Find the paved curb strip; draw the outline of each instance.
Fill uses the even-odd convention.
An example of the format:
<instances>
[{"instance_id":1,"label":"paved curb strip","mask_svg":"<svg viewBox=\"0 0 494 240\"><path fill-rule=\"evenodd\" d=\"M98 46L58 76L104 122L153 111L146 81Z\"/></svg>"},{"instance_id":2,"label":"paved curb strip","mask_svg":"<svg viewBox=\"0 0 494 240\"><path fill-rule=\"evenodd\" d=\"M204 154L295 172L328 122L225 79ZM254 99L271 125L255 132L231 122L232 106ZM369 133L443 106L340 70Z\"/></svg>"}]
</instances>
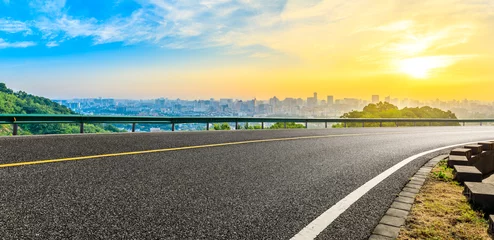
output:
<instances>
[{"instance_id":1,"label":"paved curb strip","mask_svg":"<svg viewBox=\"0 0 494 240\"><path fill-rule=\"evenodd\" d=\"M400 229L405 223L406 219L410 212L416 196L425 182L427 176L431 171L441 160L445 159L449 155L441 155L432 159L421 168L417 172L410 180L400 193L379 223L374 230L372 235L370 236L369 240L388 240L395 239L399 236Z\"/></svg>"}]
</instances>

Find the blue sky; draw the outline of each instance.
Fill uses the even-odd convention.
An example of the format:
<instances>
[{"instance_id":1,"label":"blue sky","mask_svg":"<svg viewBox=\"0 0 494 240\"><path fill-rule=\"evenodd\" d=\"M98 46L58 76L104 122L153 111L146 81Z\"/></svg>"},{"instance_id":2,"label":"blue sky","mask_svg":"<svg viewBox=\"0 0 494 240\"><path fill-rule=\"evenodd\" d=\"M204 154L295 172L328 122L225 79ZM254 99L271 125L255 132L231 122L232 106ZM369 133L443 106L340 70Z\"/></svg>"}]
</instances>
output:
<instances>
[{"instance_id":1,"label":"blue sky","mask_svg":"<svg viewBox=\"0 0 494 240\"><path fill-rule=\"evenodd\" d=\"M89 97L148 98L161 97L198 99L212 97L259 98L292 96L297 97L310 96L313 91L343 97L364 97L374 94L421 98L462 98L493 99L492 94L485 90L474 93L474 86L489 83L494 76L490 66L494 50L488 39L494 39L494 0L401 0L379 1L355 0L93 0L0 0L0 80L12 88L54 98ZM437 93L439 88L451 90Z\"/></svg>"}]
</instances>

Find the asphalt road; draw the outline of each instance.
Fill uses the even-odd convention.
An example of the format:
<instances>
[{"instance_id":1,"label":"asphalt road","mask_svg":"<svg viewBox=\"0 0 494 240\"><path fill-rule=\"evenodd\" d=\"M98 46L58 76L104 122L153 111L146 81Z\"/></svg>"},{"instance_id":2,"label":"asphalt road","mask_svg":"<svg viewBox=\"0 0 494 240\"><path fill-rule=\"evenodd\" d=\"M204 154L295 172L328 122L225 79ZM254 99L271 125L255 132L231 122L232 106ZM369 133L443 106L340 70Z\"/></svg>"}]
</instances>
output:
<instances>
[{"instance_id":1,"label":"asphalt road","mask_svg":"<svg viewBox=\"0 0 494 240\"><path fill-rule=\"evenodd\" d=\"M473 141L494 140L494 127L418 127L414 128L365 128L355 129L248 131L134 134L15 137L0 138L0 166L4 164L114 153L118 153L265 139L276 139L309 136L322 137L259 142L148 153L0 168L0 239L289 239L322 213L363 184L409 156L438 147ZM319 235L318 239L366 239L408 179L430 158L449 151L445 150L420 158L400 169L361 198Z\"/></svg>"}]
</instances>

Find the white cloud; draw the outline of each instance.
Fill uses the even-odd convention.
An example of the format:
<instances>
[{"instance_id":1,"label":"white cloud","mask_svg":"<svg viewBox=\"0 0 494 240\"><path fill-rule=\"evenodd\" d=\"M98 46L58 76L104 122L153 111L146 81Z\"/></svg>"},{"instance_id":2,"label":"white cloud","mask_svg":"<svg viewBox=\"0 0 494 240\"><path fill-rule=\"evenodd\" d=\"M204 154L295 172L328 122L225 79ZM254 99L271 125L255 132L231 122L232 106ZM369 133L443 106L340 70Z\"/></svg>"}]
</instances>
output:
<instances>
[{"instance_id":1,"label":"white cloud","mask_svg":"<svg viewBox=\"0 0 494 240\"><path fill-rule=\"evenodd\" d=\"M0 30L1 32L12 33L18 33L23 32L26 34L31 34L32 32L30 28L26 23L19 21L7 19L0 19Z\"/></svg>"},{"instance_id":2,"label":"white cloud","mask_svg":"<svg viewBox=\"0 0 494 240\"><path fill-rule=\"evenodd\" d=\"M51 41L47 43L46 42L46 46L50 48L59 46L59 43L55 41Z\"/></svg>"},{"instance_id":3,"label":"white cloud","mask_svg":"<svg viewBox=\"0 0 494 240\"><path fill-rule=\"evenodd\" d=\"M66 1L67 0L32 0L29 4L30 7L35 9L39 12L47 13L52 14L59 14L64 7L65 7Z\"/></svg>"},{"instance_id":4,"label":"white cloud","mask_svg":"<svg viewBox=\"0 0 494 240\"><path fill-rule=\"evenodd\" d=\"M360 59L371 59L364 55L378 52L387 56L394 54L403 57L412 57L425 51L441 51L470 41L478 29L489 25L485 16L492 16L493 4L470 4L466 1L453 8L448 0L389 1L341 0L190 0L136 0L141 6L128 16L117 15L108 19L98 19L87 16L73 16L69 14L70 5L63 0L32 0L29 5L41 15L31 21L23 22L7 19L0 20L0 31L12 33L23 33L40 32L46 45L75 38L87 38L92 40L94 44L103 44L115 42L130 44L145 42L168 48L203 48L221 46L227 47L231 51L238 51L243 48L246 56L261 56L262 51L249 51L250 46L262 46L267 52L274 51L308 60L328 61L345 52L361 55L354 57ZM452 16L447 19L436 16ZM456 9L465 9L464 14Z\"/></svg>"},{"instance_id":5,"label":"white cloud","mask_svg":"<svg viewBox=\"0 0 494 240\"><path fill-rule=\"evenodd\" d=\"M25 48L29 47L34 46L37 44L35 43L30 41L12 42L8 42L1 38L0 39L0 49L9 48Z\"/></svg>"}]
</instances>

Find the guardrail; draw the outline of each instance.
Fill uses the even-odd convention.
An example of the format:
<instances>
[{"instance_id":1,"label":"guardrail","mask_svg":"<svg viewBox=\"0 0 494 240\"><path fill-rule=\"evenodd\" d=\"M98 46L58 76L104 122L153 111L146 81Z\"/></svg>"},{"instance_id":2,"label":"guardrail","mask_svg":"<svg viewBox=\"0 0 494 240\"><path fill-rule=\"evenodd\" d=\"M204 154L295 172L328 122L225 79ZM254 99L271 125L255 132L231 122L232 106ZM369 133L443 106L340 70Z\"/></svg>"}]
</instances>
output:
<instances>
[{"instance_id":1,"label":"guardrail","mask_svg":"<svg viewBox=\"0 0 494 240\"><path fill-rule=\"evenodd\" d=\"M307 128L308 123L325 123L326 129L329 123L343 123L345 128L348 123L362 123L363 128L366 123L380 123L381 128L383 123L395 123L397 127L401 123L428 123L431 125L434 123L464 123L480 123L480 125L485 122L494 123L494 119L440 119L396 118L303 118L286 118L266 117L262 118L248 117L163 117L141 116L97 116L75 115L55 115L33 114L0 114L0 124L13 124L13 135L17 135L18 124L35 124L58 123L75 123L80 124L80 133L84 133L84 123L119 123L132 124L132 132L135 132L135 128L136 124L148 123L171 124L173 132L175 129L175 124L196 123L202 123L206 124L206 130L209 130L210 124L217 123L223 123L228 122L235 123L235 128L238 129L239 123L248 123L250 122L261 123L261 128L264 129L264 123L272 123L281 122L285 123L285 129L287 122L305 123L305 127Z\"/></svg>"}]
</instances>

